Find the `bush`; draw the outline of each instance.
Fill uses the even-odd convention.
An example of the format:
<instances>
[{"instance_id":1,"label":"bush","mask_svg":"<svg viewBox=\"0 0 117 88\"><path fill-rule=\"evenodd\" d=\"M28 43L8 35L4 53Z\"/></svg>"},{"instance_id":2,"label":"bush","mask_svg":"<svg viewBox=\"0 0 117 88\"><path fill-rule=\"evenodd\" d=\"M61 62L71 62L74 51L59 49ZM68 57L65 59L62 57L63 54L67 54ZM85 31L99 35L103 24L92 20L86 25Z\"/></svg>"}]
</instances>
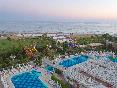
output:
<instances>
[{"instance_id":1,"label":"bush","mask_svg":"<svg viewBox=\"0 0 117 88\"><path fill-rule=\"evenodd\" d=\"M12 39L10 37L6 37L8 38L6 39L10 41Z\"/></svg>"},{"instance_id":2,"label":"bush","mask_svg":"<svg viewBox=\"0 0 117 88\"><path fill-rule=\"evenodd\" d=\"M52 74L51 79L54 80L57 84L57 80L60 85L61 83L62 88L70 88L69 84L65 83L64 81L60 80L56 77L53 75Z\"/></svg>"},{"instance_id":3,"label":"bush","mask_svg":"<svg viewBox=\"0 0 117 88\"><path fill-rule=\"evenodd\" d=\"M63 74L62 73L62 71L56 68L55 70L55 74L56 73L59 75Z\"/></svg>"}]
</instances>

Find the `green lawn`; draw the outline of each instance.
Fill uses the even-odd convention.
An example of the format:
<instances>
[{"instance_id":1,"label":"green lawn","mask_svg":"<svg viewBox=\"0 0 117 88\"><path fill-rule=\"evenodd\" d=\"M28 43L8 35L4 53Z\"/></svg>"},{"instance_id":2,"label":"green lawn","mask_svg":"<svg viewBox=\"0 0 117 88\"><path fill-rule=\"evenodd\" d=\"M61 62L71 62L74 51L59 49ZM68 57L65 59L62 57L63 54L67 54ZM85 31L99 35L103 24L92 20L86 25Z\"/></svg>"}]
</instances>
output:
<instances>
[{"instance_id":1,"label":"green lawn","mask_svg":"<svg viewBox=\"0 0 117 88\"><path fill-rule=\"evenodd\" d=\"M15 48L22 46L22 47L26 45L29 45L34 44L32 43L37 41L37 39L29 39L15 40L8 40L6 39L2 40L4 39L0 40L0 49L5 48L3 49L7 49L13 47L17 47Z\"/></svg>"}]
</instances>

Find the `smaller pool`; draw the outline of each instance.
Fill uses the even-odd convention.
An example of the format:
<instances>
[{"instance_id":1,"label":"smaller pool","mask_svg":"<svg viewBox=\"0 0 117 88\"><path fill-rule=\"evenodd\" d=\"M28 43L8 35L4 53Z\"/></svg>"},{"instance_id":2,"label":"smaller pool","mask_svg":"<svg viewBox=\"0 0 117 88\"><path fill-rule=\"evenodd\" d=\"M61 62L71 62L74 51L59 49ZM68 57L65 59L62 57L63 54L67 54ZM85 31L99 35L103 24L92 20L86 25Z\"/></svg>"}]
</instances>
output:
<instances>
[{"instance_id":1,"label":"smaller pool","mask_svg":"<svg viewBox=\"0 0 117 88\"><path fill-rule=\"evenodd\" d=\"M64 67L70 67L77 64L81 63L88 60L88 56L83 55L79 56L71 57L70 59L66 60L63 61L58 64L61 65Z\"/></svg>"},{"instance_id":2,"label":"smaller pool","mask_svg":"<svg viewBox=\"0 0 117 88\"><path fill-rule=\"evenodd\" d=\"M14 84L15 88L49 88L45 85L46 84L42 82L39 78L40 75L41 77L41 72L35 71L37 70L31 70L33 71L23 73L21 74L16 75L11 78L12 83Z\"/></svg>"},{"instance_id":3,"label":"smaller pool","mask_svg":"<svg viewBox=\"0 0 117 88\"><path fill-rule=\"evenodd\" d=\"M117 57L113 58L112 56L106 56L102 57L106 59L104 60L111 60L112 62L116 62L117 64ZM100 56L96 56L97 59L100 59Z\"/></svg>"},{"instance_id":4,"label":"smaller pool","mask_svg":"<svg viewBox=\"0 0 117 88\"><path fill-rule=\"evenodd\" d=\"M112 62L116 62L117 64L117 57L113 58L111 55L110 57L108 57Z\"/></svg>"},{"instance_id":5,"label":"smaller pool","mask_svg":"<svg viewBox=\"0 0 117 88\"><path fill-rule=\"evenodd\" d=\"M49 65L48 64L45 68L46 70L50 72L54 72L55 69L53 69L55 68Z\"/></svg>"}]
</instances>

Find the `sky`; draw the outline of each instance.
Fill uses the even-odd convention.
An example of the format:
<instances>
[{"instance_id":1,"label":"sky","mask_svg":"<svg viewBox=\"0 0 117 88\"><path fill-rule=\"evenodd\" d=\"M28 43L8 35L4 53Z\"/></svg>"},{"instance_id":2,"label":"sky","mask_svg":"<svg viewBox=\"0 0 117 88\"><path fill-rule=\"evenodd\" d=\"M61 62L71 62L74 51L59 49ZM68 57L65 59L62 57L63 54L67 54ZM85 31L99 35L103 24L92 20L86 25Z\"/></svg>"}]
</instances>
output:
<instances>
[{"instance_id":1,"label":"sky","mask_svg":"<svg viewBox=\"0 0 117 88\"><path fill-rule=\"evenodd\" d=\"M29 20L27 19L34 20L43 20L60 19L113 19L117 19L117 0L0 0L0 20Z\"/></svg>"}]
</instances>

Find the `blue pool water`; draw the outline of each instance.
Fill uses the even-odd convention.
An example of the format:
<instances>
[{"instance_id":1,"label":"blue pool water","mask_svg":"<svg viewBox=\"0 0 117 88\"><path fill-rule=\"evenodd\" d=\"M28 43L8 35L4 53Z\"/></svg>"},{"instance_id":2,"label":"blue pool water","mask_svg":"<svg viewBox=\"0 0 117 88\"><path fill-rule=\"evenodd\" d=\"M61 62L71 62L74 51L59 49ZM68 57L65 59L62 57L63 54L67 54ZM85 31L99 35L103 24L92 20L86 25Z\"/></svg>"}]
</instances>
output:
<instances>
[{"instance_id":1,"label":"blue pool water","mask_svg":"<svg viewBox=\"0 0 117 88\"><path fill-rule=\"evenodd\" d=\"M106 57L105 60L111 60L112 62L116 62L117 64L117 57L115 58L114 58L111 56L103 56ZM98 60L100 57L100 56L96 56Z\"/></svg>"},{"instance_id":2,"label":"blue pool water","mask_svg":"<svg viewBox=\"0 0 117 88\"><path fill-rule=\"evenodd\" d=\"M35 71L37 70L32 70L31 72L27 72L17 75L13 76L11 79L12 83L14 84L15 88L47 88L47 86L37 77L41 76L41 72Z\"/></svg>"},{"instance_id":3,"label":"blue pool water","mask_svg":"<svg viewBox=\"0 0 117 88\"><path fill-rule=\"evenodd\" d=\"M54 72L54 67L53 67L49 65L48 64L45 68L46 70L50 72Z\"/></svg>"},{"instance_id":4,"label":"blue pool water","mask_svg":"<svg viewBox=\"0 0 117 88\"><path fill-rule=\"evenodd\" d=\"M114 59L110 61L115 62L117 63L117 59Z\"/></svg>"},{"instance_id":5,"label":"blue pool water","mask_svg":"<svg viewBox=\"0 0 117 88\"><path fill-rule=\"evenodd\" d=\"M62 65L64 67L70 67L77 64L81 63L88 60L88 56L80 55L82 56L79 56L73 57L67 60L65 60L59 63L59 65Z\"/></svg>"},{"instance_id":6,"label":"blue pool water","mask_svg":"<svg viewBox=\"0 0 117 88\"><path fill-rule=\"evenodd\" d=\"M116 62L117 64L117 57L113 58L112 56L108 57L108 60L109 58L112 62Z\"/></svg>"}]
</instances>

